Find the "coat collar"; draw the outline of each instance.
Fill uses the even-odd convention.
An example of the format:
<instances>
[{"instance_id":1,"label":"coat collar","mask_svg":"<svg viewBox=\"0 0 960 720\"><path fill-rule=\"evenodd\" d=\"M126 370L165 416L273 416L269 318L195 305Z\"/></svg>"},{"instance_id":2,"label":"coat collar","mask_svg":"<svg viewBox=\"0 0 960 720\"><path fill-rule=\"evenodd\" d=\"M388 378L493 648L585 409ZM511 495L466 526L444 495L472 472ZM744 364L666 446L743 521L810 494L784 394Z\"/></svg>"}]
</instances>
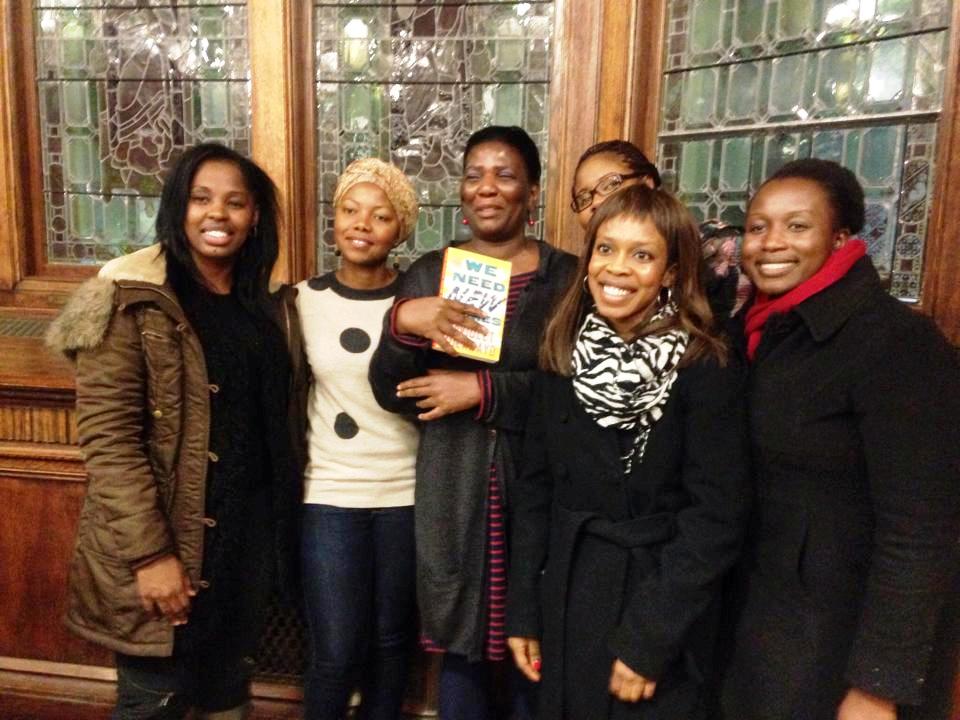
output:
<instances>
[{"instance_id":1,"label":"coat collar","mask_svg":"<svg viewBox=\"0 0 960 720\"><path fill-rule=\"evenodd\" d=\"M160 245L156 244L114 259L105 264L99 271L98 276L115 282L130 281L155 285L165 285L167 277L165 256Z\"/></svg>"},{"instance_id":2,"label":"coat collar","mask_svg":"<svg viewBox=\"0 0 960 720\"><path fill-rule=\"evenodd\" d=\"M857 261L845 276L829 287L796 306L794 310L807 326L811 335L815 341L822 342L834 335L860 308L869 298L879 285L879 277L869 257L865 256Z\"/></svg>"}]
</instances>

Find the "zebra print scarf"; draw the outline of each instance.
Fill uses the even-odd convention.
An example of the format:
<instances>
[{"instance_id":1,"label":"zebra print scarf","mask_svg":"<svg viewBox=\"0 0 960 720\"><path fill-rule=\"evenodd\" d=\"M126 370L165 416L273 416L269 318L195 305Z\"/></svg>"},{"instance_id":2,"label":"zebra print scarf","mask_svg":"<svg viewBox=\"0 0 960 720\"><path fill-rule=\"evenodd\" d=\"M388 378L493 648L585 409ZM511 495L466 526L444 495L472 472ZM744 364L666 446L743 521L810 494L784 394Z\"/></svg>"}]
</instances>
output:
<instances>
[{"instance_id":1,"label":"zebra print scarf","mask_svg":"<svg viewBox=\"0 0 960 720\"><path fill-rule=\"evenodd\" d=\"M584 320L578 335L573 354L573 386L576 397L588 415L601 427L638 431L632 447L623 457L625 475L629 474L636 462L642 461L651 427L661 416L677 374L677 367L687 348L689 336L685 330L674 329L658 334L640 337L630 342L625 341L599 316L591 312ZM674 315L677 311L675 303L669 303L660 309L649 321L654 322Z\"/></svg>"}]
</instances>

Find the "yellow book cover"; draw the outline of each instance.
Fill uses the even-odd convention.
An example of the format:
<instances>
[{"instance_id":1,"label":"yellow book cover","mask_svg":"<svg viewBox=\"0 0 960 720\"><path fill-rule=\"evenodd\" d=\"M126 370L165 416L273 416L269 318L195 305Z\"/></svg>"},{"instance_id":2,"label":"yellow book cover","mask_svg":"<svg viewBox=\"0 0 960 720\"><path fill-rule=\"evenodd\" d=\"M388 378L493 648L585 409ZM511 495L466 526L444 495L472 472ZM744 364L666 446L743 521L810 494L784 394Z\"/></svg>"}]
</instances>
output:
<instances>
[{"instance_id":1,"label":"yellow book cover","mask_svg":"<svg viewBox=\"0 0 960 720\"><path fill-rule=\"evenodd\" d=\"M460 355L491 363L497 362L500 356L507 306L512 263L454 247L448 247L445 251L440 287L440 296L478 307L487 317L477 320L486 327L488 333L482 334L468 330L462 330L477 346L474 350L457 343L452 343Z\"/></svg>"}]
</instances>

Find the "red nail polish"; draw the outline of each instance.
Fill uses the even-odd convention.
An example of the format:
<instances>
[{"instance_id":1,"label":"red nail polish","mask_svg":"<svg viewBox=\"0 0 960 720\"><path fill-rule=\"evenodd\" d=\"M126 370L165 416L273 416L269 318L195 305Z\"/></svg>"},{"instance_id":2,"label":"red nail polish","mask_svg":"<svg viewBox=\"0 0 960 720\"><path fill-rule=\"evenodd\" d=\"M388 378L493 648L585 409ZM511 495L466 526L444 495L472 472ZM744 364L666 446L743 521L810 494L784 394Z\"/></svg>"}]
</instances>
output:
<instances>
[{"instance_id":1,"label":"red nail polish","mask_svg":"<svg viewBox=\"0 0 960 720\"><path fill-rule=\"evenodd\" d=\"M541 670L542 662L543 661L539 658L531 660L531 665L535 671L539 672Z\"/></svg>"}]
</instances>

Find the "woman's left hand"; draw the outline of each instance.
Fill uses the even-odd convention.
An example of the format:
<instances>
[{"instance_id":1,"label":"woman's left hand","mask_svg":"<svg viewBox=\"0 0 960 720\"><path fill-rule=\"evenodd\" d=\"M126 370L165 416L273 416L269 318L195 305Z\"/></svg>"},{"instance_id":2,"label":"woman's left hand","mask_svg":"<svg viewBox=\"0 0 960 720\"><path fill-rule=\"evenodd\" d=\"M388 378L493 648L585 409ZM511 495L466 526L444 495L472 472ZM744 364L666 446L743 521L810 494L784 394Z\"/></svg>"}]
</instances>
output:
<instances>
[{"instance_id":1,"label":"woman's left hand","mask_svg":"<svg viewBox=\"0 0 960 720\"><path fill-rule=\"evenodd\" d=\"M612 695L623 702L634 702L651 699L654 695L657 683L635 672L619 659L616 659L613 665L609 685L609 690Z\"/></svg>"},{"instance_id":2,"label":"woman's left hand","mask_svg":"<svg viewBox=\"0 0 960 720\"><path fill-rule=\"evenodd\" d=\"M856 688L851 688L846 694L838 709L837 720L896 720L897 716L896 705L892 701L872 695Z\"/></svg>"},{"instance_id":3,"label":"woman's left hand","mask_svg":"<svg viewBox=\"0 0 960 720\"><path fill-rule=\"evenodd\" d=\"M422 398L415 404L426 411L417 416L420 421L430 421L477 406L481 399L481 389L476 373L467 371L430 370L427 375L404 381L397 386L397 398Z\"/></svg>"}]
</instances>

